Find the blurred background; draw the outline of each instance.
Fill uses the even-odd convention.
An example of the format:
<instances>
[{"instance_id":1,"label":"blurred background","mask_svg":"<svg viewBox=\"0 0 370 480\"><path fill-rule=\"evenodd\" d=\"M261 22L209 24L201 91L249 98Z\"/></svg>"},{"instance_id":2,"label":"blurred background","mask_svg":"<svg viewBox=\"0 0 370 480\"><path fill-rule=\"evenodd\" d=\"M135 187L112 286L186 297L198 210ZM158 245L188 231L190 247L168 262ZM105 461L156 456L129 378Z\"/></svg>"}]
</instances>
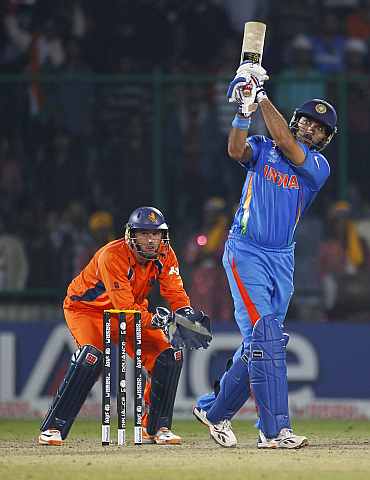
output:
<instances>
[{"instance_id":1,"label":"blurred background","mask_svg":"<svg viewBox=\"0 0 370 480\"><path fill-rule=\"evenodd\" d=\"M370 416L370 386L367 365L370 333L370 0L302 0L298 2L263 0L105 0L3 0L0 9L0 416L27 414L37 411L58 383L73 346L65 332L61 304L68 284L102 244L121 236L130 212L139 206L154 205L163 211L170 226L171 242L179 257L181 272L194 306L204 309L212 318L219 338L206 357L198 358L205 366L203 380L191 370L196 356L190 354L179 402L185 411L195 394L208 387L223 367L223 359L238 343L231 299L221 263L223 244L245 180L243 170L227 157L226 144L234 107L226 102L225 92L239 62L244 22L254 20L268 23L263 63L271 78L267 85L269 96L289 122L295 107L312 98L324 98L335 105L339 116L339 134L325 151L333 174L297 230L295 293L288 313L287 327L291 334L289 373L298 415ZM255 114L251 134L267 134L262 118ZM352 354L358 360L355 373L349 363ZM153 292L152 303L158 303L158 291ZM42 365L51 361L47 376ZM44 375L35 388L37 373Z\"/></svg>"}]
</instances>

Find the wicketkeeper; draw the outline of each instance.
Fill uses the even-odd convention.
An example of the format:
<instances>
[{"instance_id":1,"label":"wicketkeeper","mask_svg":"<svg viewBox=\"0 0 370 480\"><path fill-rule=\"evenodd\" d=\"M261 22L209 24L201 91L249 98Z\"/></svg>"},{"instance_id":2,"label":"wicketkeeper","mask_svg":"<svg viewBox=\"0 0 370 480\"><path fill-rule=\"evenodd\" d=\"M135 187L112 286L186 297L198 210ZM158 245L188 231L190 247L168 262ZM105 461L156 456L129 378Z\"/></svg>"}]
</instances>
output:
<instances>
[{"instance_id":1,"label":"wicketkeeper","mask_svg":"<svg viewBox=\"0 0 370 480\"><path fill-rule=\"evenodd\" d=\"M200 397L193 411L195 417L208 427L212 438L223 447L232 447L238 444L229 422L246 401L252 390L259 414L259 429L258 448L299 448L308 444L306 437L295 435L292 430L289 415L286 358L287 336L284 332L284 320L293 291L294 249L294 234L298 223L325 183L330 173L329 164L321 152L330 142L337 130L337 115L332 105L321 99L309 100L295 110L289 125L268 97L264 88L264 81L268 78L264 69L258 64L243 62L229 86L227 97L238 108L229 133L228 154L243 167L246 177L239 205L225 245L223 260L235 307L235 319L242 335L242 344L234 355L232 364L222 378L218 390ZM247 136L252 114L258 104L272 139L265 136Z\"/></svg>"},{"instance_id":2,"label":"wicketkeeper","mask_svg":"<svg viewBox=\"0 0 370 480\"><path fill-rule=\"evenodd\" d=\"M196 349L208 347L212 338L209 319L203 312L194 310L184 289L176 256L170 245L167 224L162 213L154 207L142 207L135 210L129 218L125 231L125 237L111 242L101 248L77 277L70 283L64 303L64 316L78 347L63 381L42 423L39 443L45 445L62 445L89 392L100 375L103 363L102 317L104 309L119 309L140 310L142 319L142 363L149 375L144 394L146 409L143 419L143 443L164 445L181 443L181 437L171 431L174 403L183 361L183 348ZM164 307L157 307L155 313L148 312L148 295L155 282L159 283L161 296L167 301L171 311ZM133 320L128 317L126 346L128 355L133 358ZM118 334L118 323L112 322L111 339L117 344Z\"/></svg>"}]
</instances>

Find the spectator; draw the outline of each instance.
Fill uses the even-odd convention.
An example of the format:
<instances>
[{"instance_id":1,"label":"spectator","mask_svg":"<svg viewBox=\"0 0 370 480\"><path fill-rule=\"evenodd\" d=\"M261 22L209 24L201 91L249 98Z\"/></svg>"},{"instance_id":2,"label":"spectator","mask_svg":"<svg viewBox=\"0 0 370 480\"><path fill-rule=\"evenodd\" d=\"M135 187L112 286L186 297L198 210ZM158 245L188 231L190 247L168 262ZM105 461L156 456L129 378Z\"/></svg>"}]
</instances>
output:
<instances>
[{"instance_id":1,"label":"spectator","mask_svg":"<svg viewBox=\"0 0 370 480\"><path fill-rule=\"evenodd\" d=\"M0 291L9 290L23 290L27 281L29 270L29 266L25 249L21 238L5 229L5 226L2 220L0 220Z\"/></svg>"},{"instance_id":2,"label":"spectator","mask_svg":"<svg viewBox=\"0 0 370 480\"><path fill-rule=\"evenodd\" d=\"M348 36L361 39L366 42L370 39L370 0L359 0L359 4L356 10L352 13L347 16L346 21L346 31Z\"/></svg>"},{"instance_id":3,"label":"spectator","mask_svg":"<svg viewBox=\"0 0 370 480\"><path fill-rule=\"evenodd\" d=\"M0 141L0 211L5 215L12 216L18 211L24 192L24 182L22 164L18 142L3 137Z\"/></svg>"},{"instance_id":4,"label":"spectator","mask_svg":"<svg viewBox=\"0 0 370 480\"><path fill-rule=\"evenodd\" d=\"M348 318L356 312L362 309L366 309L367 314L370 315L370 278L369 249L364 239L360 236L352 219L351 205L345 201L340 201L333 204L328 211L327 237L320 246L320 262L324 307L329 319Z\"/></svg>"},{"instance_id":5,"label":"spectator","mask_svg":"<svg viewBox=\"0 0 370 480\"><path fill-rule=\"evenodd\" d=\"M61 73L74 76L70 79L64 78L58 83L56 93L54 87L54 95L58 95L59 101L59 112L56 112L61 116L58 120L59 126L70 134L76 139L80 138L87 141L92 132L94 92L93 83L89 74L91 74L91 69L86 65L80 43L75 39L71 39L66 46L66 61L61 67Z\"/></svg>"},{"instance_id":6,"label":"spectator","mask_svg":"<svg viewBox=\"0 0 370 480\"><path fill-rule=\"evenodd\" d=\"M345 38L343 34L341 21L334 12L328 11L322 16L320 16L320 21L316 27L318 31L316 35L312 36L313 58L314 65L320 72L325 74L342 72L344 69L344 60Z\"/></svg>"},{"instance_id":7,"label":"spectator","mask_svg":"<svg viewBox=\"0 0 370 480\"><path fill-rule=\"evenodd\" d=\"M348 81L347 108L348 136L348 142L350 155L356 158L356 168L348 169L348 175L350 182L356 185L363 200L370 201L370 196L367 182L363 178L368 178L370 174L370 166L368 160L370 129L370 119L369 115L370 107L370 83L368 73L367 62L368 48L366 44L363 40L351 38L347 40L345 51L346 73Z\"/></svg>"},{"instance_id":8,"label":"spectator","mask_svg":"<svg viewBox=\"0 0 370 480\"><path fill-rule=\"evenodd\" d=\"M104 211L96 211L90 216L89 221L89 229L94 240L96 250L100 248L107 243L115 239L113 224L113 219L112 215L108 212Z\"/></svg>"},{"instance_id":9,"label":"spectator","mask_svg":"<svg viewBox=\"0 0 370 480\"><path fill-rule=\"evenodd\" d=\"M1 12L3 14L2 18L4 37L3 39L2 52L0 63L5 71L14 73L22 70L26 65L28 57L28 50L31 43L32 33L32 13L30 9L25 9L13 2L12 6L11 4Z\"/></svg>"},{"instance_id":10,"label":"spectator","mask_svg":"<svg viewBox=\"0 0 370 480\"><path fill-rule=\"evenodd\" d=\"M61 272L59 265L61 259L55 255L55 250L52 244L50 234L50 228L53 219L57 222L55 212L48 212L43 204L34 197L28 206L23 211L19 213L17 225L19 227L20 235L24 241L24 245L29 265L29 273L27 283L27 288L33 289L42 288L48 289L60 287L60 278Z\"/></svg>"},{"instance_id":11,"label":"spectator","mask_svg":"<svg viewBox=\"0 0 370 480\"><path fill-rule=\"evenodd\" d=\"M274 97L277 104L288 118L290 118L296 106L304 103L307 98L325 98L326 84L323 77L313 66L313 51L312 44L308 36L303 35L299 35L294 38L292 42L290 55L288 55L288 66L280 72L279 82L274 93Z\"/></svg>"},{"instance_id":12,"label":"spectator","mask_svg":"<svg viewBox=\"0 0 370 480\"><path fill-rule=\"evenodd\" d=\"M203 86L191 84L178 84L171 92L169 99L168 112L165 124L164 138L169 151L165 153L165 176L163 182L167 187L172 208L171 218L178 218L180 222L184 216L191 217L198 225L201 220L201 213L198 206L203 204L208 195L206 182L199 158L210 158L214 152L215 117L210 113L209 96ZM214 156L213 172L206 172L210 175L216 170L215 163L218 163L218 157ZM170 151L173 156L169 156Z\"/></svg>"},{"instance_id":13,"label":"spectator","mask_svg":"<svg viewBox=\"0 0 370 480\"><path fill-rule=\"evenodd\" d=\"M96 211L89 217L89 229L91 236L91 241L89 247L81 251L80 257L77 261L80 269L84 268L99 248L115 239L113 224L113 217L108 211Z\"/></svg>"},{"instance_id":14,"label":"spectator","mask_svg":"<svg viewBox=\"0 0 370 480\"><path fill-rule=\"evenodd\" d=\"M92 240L87 227L87 214L84 205L78 202L71 202L64 211L61 218L55 228L50 234L54 251L54 257L60 261L59 268L59 282L57 286L63 288L67 285L71 278L78 273L81 263L81 258L87 258L90 251Z\"/></svg>"},{"instance_id":15,"label":"spectator","mask_svg":"<svg viewBox=\"0 0 370 480\"><path fill-rule=\"evenodd\" d=\"M62 212L67 204L72 201L81 202L87 201L90 193L90 186L86 181L88 161L87 156L87 152L83 143L66 132L62 129L58 129L46 139L44 144L40 150L33 168L33 174L35 178L34 195L40 195L40 200L46 203L48 207L57 211Z\"/></svg>"},{"instance_id":16,"label":"spectator","mask_svg":"<svg viewBox=\"0 0 370 480\"><path fill-rule=\"evenodd\" d=\"M207 72L210 65L218 55L226 39L232 35L232 28L227 14L222 3L209 0L199 0L191 4L193 2L186 2L187 6L185 9L182 21L185 27L185 40L184 57L195 67L197 72ZM217 31L217 35L213 34Z\"/></svg>"},{"instance_id":17,"label":"spectator","mask_svg":"<svg viewBox=\"0 0 370 480\"><path fill-rule=\"evenodd\" d=\"M314 23L317 16L318 7L315 0L301 0L297 2L285 0L278 2L270 2L270 14L267 21L268 27L263 63L271 72L280 70L283 64L284 58L284 52L291 43L294 38L299 35L312 35L314 28Z\"/></svg>"},{"instance_id":18,"label":"spectator","mask_svg":"<svg viewBox=\"0 0 370 480\"><path fill-rule=\"evenodd\" d=\"M227 234L229 220L226 214L226 205L224 199L217 197L211 197L205 203L203 209L203 222L201 227L197 233L191 237L185 247L184 258L187 264L191 266L190 279L190 292L194 295L193 300L194 305L205 311L215 319L229 323L232 319L232 305L231 298L227 284L226 277L222 267L221 260L224 244Z\"/></svg>"}]
</instances>

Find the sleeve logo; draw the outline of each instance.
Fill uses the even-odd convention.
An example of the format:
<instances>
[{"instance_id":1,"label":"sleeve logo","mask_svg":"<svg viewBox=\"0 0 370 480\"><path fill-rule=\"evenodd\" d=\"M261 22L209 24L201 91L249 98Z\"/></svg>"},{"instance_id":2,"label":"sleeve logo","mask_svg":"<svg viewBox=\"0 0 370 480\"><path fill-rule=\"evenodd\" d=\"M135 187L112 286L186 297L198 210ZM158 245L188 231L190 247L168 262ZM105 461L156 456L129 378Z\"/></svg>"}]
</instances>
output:
<instances>
[{"instance_id":1,"label":"sleeve logo","mask_svg":"<svg viewBox=\"0 0 370 480\"><path fill-rule=\"evenodd\" d=\"M179 268L177 267L171 266L169 271L169 275L179 275Z\"/></svg>"}]
</instances>

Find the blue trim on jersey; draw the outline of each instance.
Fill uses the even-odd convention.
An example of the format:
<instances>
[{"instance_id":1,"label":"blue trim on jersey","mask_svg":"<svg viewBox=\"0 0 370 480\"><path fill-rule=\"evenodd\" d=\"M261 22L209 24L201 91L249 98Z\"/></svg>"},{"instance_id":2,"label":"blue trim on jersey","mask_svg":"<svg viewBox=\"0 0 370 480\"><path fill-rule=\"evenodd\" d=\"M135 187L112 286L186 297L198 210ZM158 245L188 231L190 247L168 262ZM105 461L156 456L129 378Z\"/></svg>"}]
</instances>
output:
<instances>
[{"instance_id":1,"label":"blue trim on jersey","mask_svg":"<svg viewBox=\"0 0 370 480\"><path fill-rule=\"evenodd\" d=\"M77 295L73 295L69 298L74 301L87 301L87 302L96 300L96 298L103 294L106 290L105 286L102 282L98 282L94 287L87 290L86 290L84 294L79 296Z\"/></svg>"}]
</instances>

